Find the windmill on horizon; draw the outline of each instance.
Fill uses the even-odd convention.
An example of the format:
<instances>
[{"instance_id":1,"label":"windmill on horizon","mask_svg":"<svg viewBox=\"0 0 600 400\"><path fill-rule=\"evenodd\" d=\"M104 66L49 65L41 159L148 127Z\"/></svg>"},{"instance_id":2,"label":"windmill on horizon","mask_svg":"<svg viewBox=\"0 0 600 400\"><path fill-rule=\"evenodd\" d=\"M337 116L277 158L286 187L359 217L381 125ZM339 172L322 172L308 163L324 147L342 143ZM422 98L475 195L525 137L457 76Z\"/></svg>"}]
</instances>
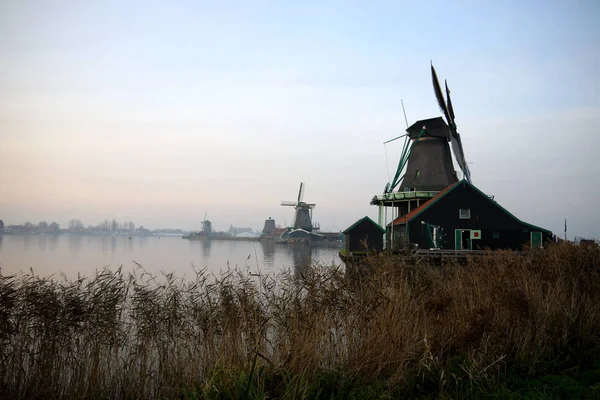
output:
<instances>
[{"instance_id":1,"label":"windmill on horizon","mask_svg":"<svg viewBox=\"0 0 600 400\"><path fill-rule=\"evenodd\" d=\"M299 190L298 197L296 202L288 201L282 201L281 204L283 206L292 206L296 209L294 223L292 229L302 229L308 232L312 232L313 228L312 221L312 209L317 205L313 203L307 203L303 201L304 191L305 184L301 182Z\"/></svg>"}]
</instances>

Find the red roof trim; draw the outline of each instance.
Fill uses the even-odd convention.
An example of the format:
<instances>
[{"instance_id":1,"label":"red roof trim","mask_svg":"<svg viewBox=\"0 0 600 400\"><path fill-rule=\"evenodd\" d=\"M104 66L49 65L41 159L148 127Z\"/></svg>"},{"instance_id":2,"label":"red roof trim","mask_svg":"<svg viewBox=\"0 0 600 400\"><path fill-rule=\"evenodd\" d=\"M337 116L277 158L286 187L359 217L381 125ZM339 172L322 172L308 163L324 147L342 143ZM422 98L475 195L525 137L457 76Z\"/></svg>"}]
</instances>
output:
<instances>
[{"instance_id":1,"label":"red roof trim","mask_svg":"<svg viewBox=\"0 0 600 400\"><path fill-rule=\"evenodd\" d=\"M441 191L439 193L424 204L411 211L411 212L392 221L391 224L395 226L395 225L404 224L408 222L418 215L446 194L460 183L460 181L448 186Z\"/></svg>"}]
</instances>

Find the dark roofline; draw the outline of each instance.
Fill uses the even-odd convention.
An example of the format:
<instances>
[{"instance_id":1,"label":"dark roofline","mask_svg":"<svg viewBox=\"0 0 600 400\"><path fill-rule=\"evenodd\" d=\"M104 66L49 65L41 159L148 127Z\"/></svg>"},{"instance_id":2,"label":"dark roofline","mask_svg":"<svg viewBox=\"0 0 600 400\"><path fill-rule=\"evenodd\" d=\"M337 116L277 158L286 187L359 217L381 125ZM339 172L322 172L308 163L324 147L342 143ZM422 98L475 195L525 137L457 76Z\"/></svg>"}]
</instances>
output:
<instances>
[{"instance_id":1,"label":"dark roofline","mask_svg":"<svg viewBox=\"0 0 600 400\"><path fill-rule=\"evenodd\" d=\"M351 230L364 221L367 220L369 221L379 228L382 232L383 233L385 233L386 230L367 216L364 217L357 221L341 233L347 234L346 233Z\"/></svg>"},{"instance_id":2,"label":"dark roofline","mask_svg":"<svg viewBox=\"0 0 600 400\"><path fill-rule=\"evenodd\" d=\"M451 192L461 184L467 184L472 188L510 217L533 230L538 230L552 235L552 232L548 230L523 221L518 218L503 207L497 202L484 193L470 182L464 179L450 186L443 190L429 201L423 205L414 210L410 213L391 222L394 225L410 222L432 205ZM405 219L408 215L409 219Z\"/></svg>"},{"instance_id":3,"label":"dark roofline","mask_svg":"<svg viewBox=\"0 0 600 400\"><path fill-rule=\"evenodd\" d=\"M450 192L459 185L462 181L459 181L443 189L436 195L424 204L413 210L409 213L403 216L399 217L395 220L389 223L393 225L401 224L412 221L416 217L435 203L440 199Z\"/></svg>"},{"instance_id":4,"label":"dark roofline","mask_svg":"<svg viewBox=\"0 0 600 400\"><path fill-rule=\"evenodd\" d=\"M552 232L548 230L529 223L523 221L518 218L510 212L503 207L497 202L484 193L479 189L469 182L463 179L463 181L473 188L483 196L490 202L491 202L503 211L509 216L524 225L530 228L544 232L548 234L552 234Z\"/></svg>"}]
</instances>

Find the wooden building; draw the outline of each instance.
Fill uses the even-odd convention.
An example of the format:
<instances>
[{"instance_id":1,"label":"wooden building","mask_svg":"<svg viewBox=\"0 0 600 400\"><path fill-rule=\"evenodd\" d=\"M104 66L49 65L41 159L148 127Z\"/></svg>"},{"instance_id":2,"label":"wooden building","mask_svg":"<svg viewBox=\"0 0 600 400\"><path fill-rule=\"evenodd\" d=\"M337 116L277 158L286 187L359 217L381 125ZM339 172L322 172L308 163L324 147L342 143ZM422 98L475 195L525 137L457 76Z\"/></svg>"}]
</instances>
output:
<instances>
[{"instance_id":1,"label":"wooden building","mask_svg":"<svg viewBox=\"0 0 600 400\"><path fill-rule=\"evenodd\" d=\"M462 180L447 187L430 200L407 214L396 219L387 226L388 245L394 249L404 248L409 244L424 249L482 250L487 249L507 249L520 250L527 246L542 247L545 242L553 240L552 233L545 229L523 222L506 210L491 197L483 193L467 180Z\"/></svg>"},{"instance_id":2,"label":"wooden building","mask_svg":"<svg viewBox=\"0 0 600 400\"><path fill-rule=\"evenodd\" d=\"M385 230L371 219L367 216L366 216L356 222L344 231L346 244L345 249L346 254L350 255L353 253L365 253L369 251L374 251L379 252L383 250L383 237Z\"/></svg>"}]
</instances>

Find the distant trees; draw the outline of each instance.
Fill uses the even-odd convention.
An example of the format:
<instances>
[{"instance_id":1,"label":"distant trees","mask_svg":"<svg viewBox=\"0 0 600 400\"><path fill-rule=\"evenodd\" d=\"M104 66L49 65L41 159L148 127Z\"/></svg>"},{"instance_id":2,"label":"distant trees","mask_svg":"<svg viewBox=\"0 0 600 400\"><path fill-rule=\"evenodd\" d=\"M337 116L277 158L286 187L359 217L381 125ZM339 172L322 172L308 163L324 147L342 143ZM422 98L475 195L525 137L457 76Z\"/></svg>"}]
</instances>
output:
<instances>
[{"instance_id":1,"label":"distant trees","mask_svg":"<svg viewBox=\"0 0 600 400\"><path fill-rule=\"evenodd\" d=\"M115 219L102 221L97 226L88 225L87 228L80 219L73 218L68 221L66 230L72 233L105 233L109 232L118 233L142 233L151 232L142 226L136 229L136 224L132 221L127 221L120 223ZM56 222L49 223L46 221L41 221L36 224L28 221L22 224L12 225L5 226L4 222L0 219L0 230L4 230L4 228L9 228L3 233L52 233L56 234L61 232L61 226Z\"/></svg>"},{"instance_id":2,"label":"distant trees","mask_svg":"<svg viewBox=\"0 0 600 400\"><path fill-rule=\"evenodd\" d=\"M71 219L68 224L68 227L69 231L76 232L80 232L84 230L85 229L83 224L81 220L77 219Z\"/></svg>"},{"instance_id":3,"label":"distant trees","mask_svg":"<svg viewBox=\"0 0 600 400\"><path fill-rule=\"evenodd\" d=\"M51 222L48 228L51 233L58 233L60 230L60 225L58 223L54 222Z\"/></svg>"},{"instance_id":4,"label":"distant trees","mask_svg":"<svg viewBox=\"0 0 600 400\"><path fill-rule=\"evenodd\" d=\"M96 230L108 232L108 231L113 232L131 232L135 231L135 225L132 221L128 221L120 223L115 219L111 220L113 221L105 220L89 230Z\"/></svg>"}]
</instances>

